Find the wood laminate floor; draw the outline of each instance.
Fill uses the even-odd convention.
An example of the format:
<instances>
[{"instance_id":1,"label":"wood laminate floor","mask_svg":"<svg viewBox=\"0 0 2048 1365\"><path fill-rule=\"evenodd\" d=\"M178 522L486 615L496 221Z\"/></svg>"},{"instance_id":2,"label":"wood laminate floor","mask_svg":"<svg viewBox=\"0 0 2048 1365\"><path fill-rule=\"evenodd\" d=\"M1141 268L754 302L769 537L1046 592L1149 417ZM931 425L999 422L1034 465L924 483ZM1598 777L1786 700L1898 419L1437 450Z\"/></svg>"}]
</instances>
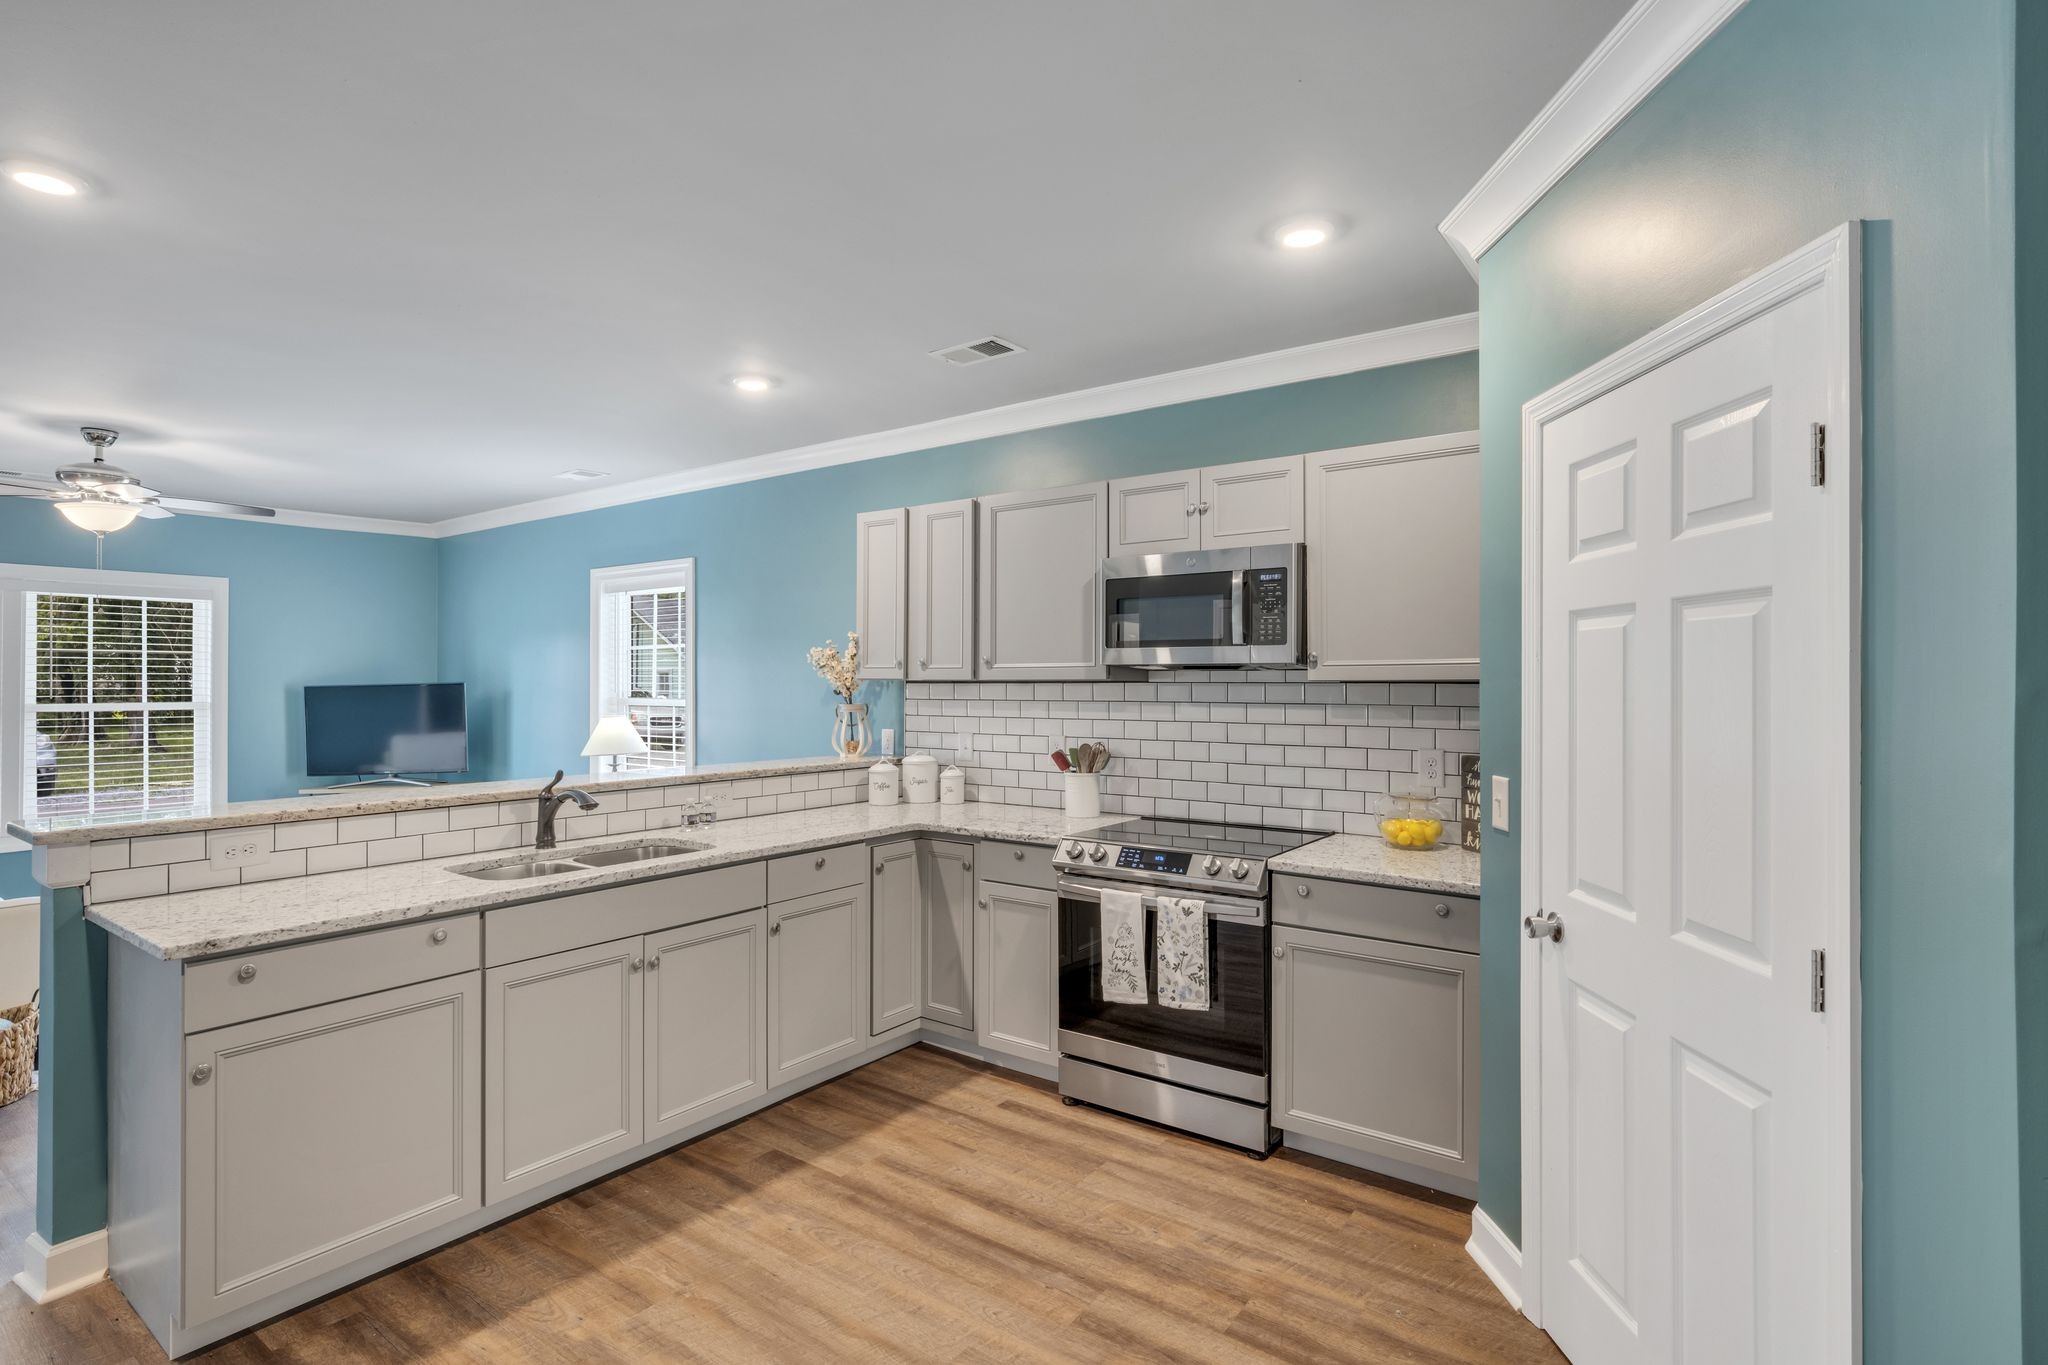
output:
<instances>
[{"instance_id":1,"label":"wood laminate floor","mask_svg":"<svg viewBox=\"0 0 2048 1365\"><path fill-rule=\"evenodd\" d=\"M1509 1308L1464 1252L1470 1205L1290 1152L1264 1161L1062 1102L1050 1086L919 1045L204 1352L205 1362L478 1361L1174 1361L1562 1362L1548 1338ZM14 1364L161 1360L161 1353L110 1283L39 1309L12 1288L0 1296L0 1359Z\"/></svg>"}]
</instances>

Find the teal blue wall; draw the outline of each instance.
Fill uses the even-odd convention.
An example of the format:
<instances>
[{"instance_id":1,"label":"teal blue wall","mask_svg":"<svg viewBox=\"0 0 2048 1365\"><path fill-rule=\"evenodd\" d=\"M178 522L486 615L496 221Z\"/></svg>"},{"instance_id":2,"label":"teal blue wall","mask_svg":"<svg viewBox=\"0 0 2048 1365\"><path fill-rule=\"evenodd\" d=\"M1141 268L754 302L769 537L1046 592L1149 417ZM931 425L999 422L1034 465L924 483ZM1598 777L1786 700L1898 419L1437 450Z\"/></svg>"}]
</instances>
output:
<instances>
[{"instance_id":1,"label":"teal blue wall","mask_svg":"<svg viewBox=\"0 0 2048 1365\"><path fill-rule=\"evenodd\" d=\"M1862 870L1866 1339L1869 1361L2019 1360L2018 1160L2014 988L2015 462L2013 0L1752 0L1481 259L1484 765L1519 779L1520 409L1524 401L1848 219L1866 219L1864 804ZM1518 840L1489 834L1484 850L1482 1207L1519 1241L1520 1187L1517 1072ZM1967 811L1965 856L1930 854L1927 815Z\"/></svg>"},{"instance_id":2,"label":"teal blue wall","mask_svg":"<svg viewBox=\"0 0 2048 1365\"><path fill-rule=\"evenodd\" d=\"M305 782L301 695L307 683L433 680L437 664L438 554L434 540L322 530L189 516L139 522L106 540L105 567L116 570L225 577L230 584L228 796L238 800L293 794ZM0 562L91 568L94 538L65 524L45 503L0 498ZM26 853L0 854L0 898L34 895Z\"/></svg>"},{"instance_id":3,"label":"teal blue wall","mask_svg":"<svg viewBox=\"0 0 2048 1365\"><path fill-rule=\"evenodd\" d=\"M518 777L575 766L588 730L588 569L599 566L694 556L698 575L697 672L700 763L813 755L828 747L832 697L804 662L807 647L843 636L853 626L854 512L1468 429L1477 422L1477 362L1469 353L945 447L464 535L441 542L441 676L470 683L474 765L484 777ZM869 684L875 726L901 729L901 685Z\"/></svg>"}]
</instances>

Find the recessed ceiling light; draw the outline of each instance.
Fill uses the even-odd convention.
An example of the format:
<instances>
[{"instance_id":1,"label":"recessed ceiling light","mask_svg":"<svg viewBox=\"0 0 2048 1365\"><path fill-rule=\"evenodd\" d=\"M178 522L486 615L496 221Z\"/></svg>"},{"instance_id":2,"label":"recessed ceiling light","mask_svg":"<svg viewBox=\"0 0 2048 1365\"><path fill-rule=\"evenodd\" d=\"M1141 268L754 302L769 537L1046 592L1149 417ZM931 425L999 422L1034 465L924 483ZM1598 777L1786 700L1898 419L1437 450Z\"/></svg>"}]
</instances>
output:
<instances>
[{"instance_id":1,"label":"recessed ceiling light","mask_svg":"<svg viewBox=\"0 0 2048 1365\"><path fill-rule=\"evenodd\" d=\"M744 393L753 394L765 393L776 387L779 381L768 375L748 373L734 376L730 381L733 387Z\"/></svg>"},{"instance_id":2,"label":"recessed ceiling light","mask_svg":"<svg viewBox=\"0 0 2048 1365\"><path fill-rule=\"evenodd\" d=\"M75 178L46 165L19 161L0 162L0 168L9 180L18 186L44 194L61 197L72 197L82 193L84 184Z\"/></svg>"},{"instance_id":3,"label":"recessed ceiling light","mask_svg":"<svg viewBox=\"0 0 2048 1365\"><path fill-rule=\"evenodd\" d=\"M1273 239L1284 248L1300 250L1313 248L1324 244L1336 234L1335 225L1326 219L1306 219L1286 223L1277 228Z\"/></svg>"},{"instance_id":4,"label":"recessed ceiling light","mask_svg":"<svg viewBox=\"0 0 2048 1365\"><path fill-rule=\"evenodd\" d=\"M591 481L608 477L608 472L577 468L560 472L555 477L559 479L574 481Z\"/></svg>"}]
</instances>

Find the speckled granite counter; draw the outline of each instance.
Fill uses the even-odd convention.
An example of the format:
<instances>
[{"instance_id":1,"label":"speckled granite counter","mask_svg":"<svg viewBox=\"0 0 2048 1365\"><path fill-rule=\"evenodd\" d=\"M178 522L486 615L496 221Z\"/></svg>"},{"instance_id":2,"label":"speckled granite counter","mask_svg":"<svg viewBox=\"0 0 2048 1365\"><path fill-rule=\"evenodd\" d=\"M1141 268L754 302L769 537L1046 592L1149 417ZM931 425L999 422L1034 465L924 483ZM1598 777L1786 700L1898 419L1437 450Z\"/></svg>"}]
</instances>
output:
<instances>
[{"instance_id":1,"label":"speckled granite counter","mask_svg":"<svg viewBox=\"0 0 2048 1365\"><path fill-rule=\"evenodd\" d=\"M1268 866L1275 873L1369 883L1477 898L1480 893L1480 855L1452 844L1427 851L1399 849L1374 836L1339 834L1320 839L1270 860Z\"/></svg>"}]
</instances>

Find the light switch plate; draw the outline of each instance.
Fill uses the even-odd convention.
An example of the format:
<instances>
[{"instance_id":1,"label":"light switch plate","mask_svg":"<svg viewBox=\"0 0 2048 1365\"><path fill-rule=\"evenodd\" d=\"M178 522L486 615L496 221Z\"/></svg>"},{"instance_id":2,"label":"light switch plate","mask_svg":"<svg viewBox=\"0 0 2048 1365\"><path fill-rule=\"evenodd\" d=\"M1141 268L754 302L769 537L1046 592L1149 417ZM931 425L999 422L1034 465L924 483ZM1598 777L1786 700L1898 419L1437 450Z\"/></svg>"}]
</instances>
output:
<instances>
[{"instance_id":1,"label":"light switch plate","mask_svg":"<svg viewBox=\"0 0 2048 1365\"><path fill-rule=\"evenodd\" d=\"M273 856L275 832L273 827L260 826L250 828L210 832L207 839L208 863L215 870L229 870L260 867L270 862Z\"/></svg>"},{"instance_id":2,"label":"light switch plate","mask_svg":"<svg viewBox=\"0 0 2048 1365\"><path fill-rule=\"evenodd\" d=\"M1494 775L1491 779L1491 788L1489 820L1492 828L1503 833L1510 832L1509 801L1510 779L1504 775Z\"/></svg>"}]
</instances>

